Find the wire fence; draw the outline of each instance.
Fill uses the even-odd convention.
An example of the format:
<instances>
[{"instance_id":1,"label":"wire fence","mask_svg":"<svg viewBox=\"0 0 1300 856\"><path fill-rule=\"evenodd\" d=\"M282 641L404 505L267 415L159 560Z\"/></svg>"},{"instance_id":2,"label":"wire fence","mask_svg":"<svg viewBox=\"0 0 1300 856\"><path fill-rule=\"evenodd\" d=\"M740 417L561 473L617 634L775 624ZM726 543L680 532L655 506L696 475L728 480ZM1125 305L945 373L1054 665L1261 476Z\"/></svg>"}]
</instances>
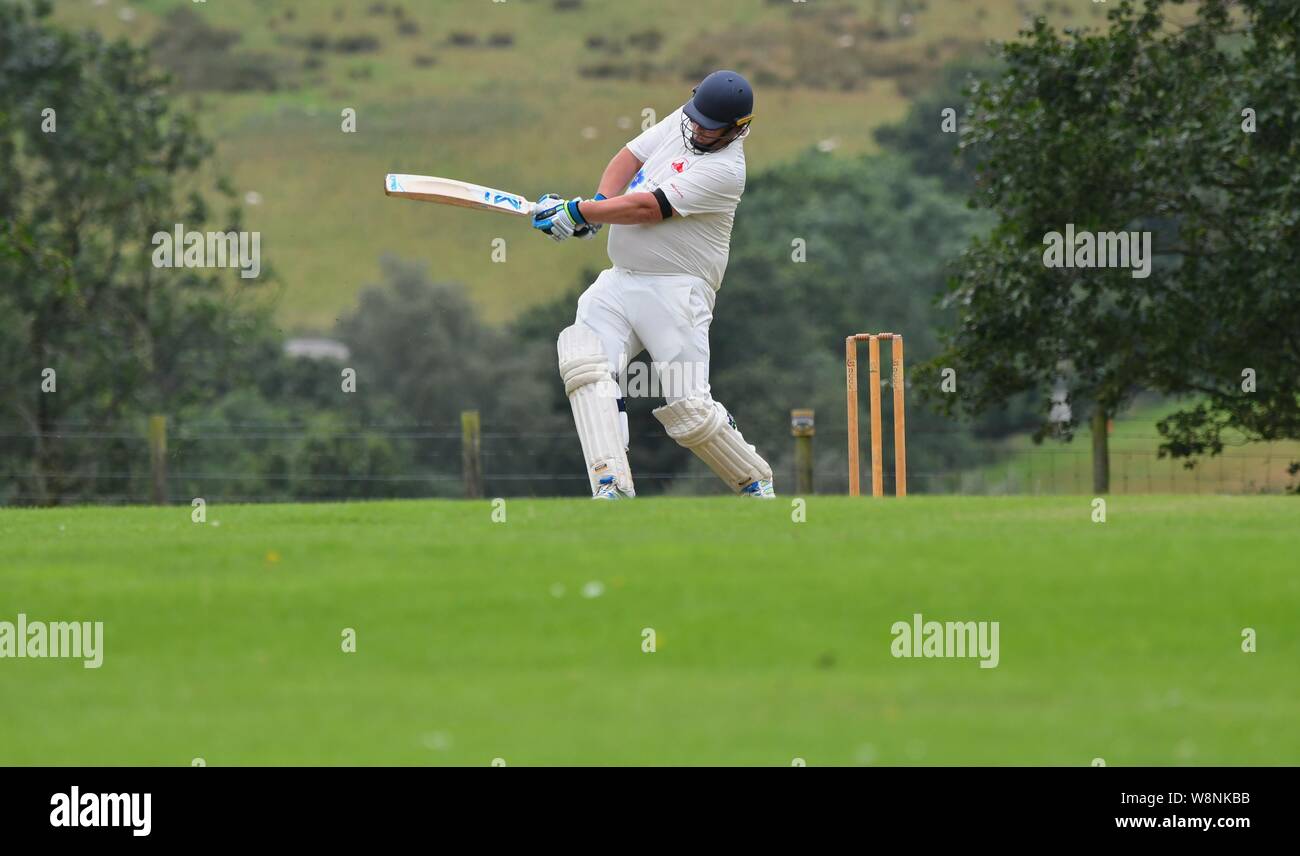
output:
<instances>
[{"instance_id":1,"label":"wire fence","mask_svg":"<svg viewBox=\"0 0 1300 856\"><path fill-rule=\"evenodd\" d=\"M306 426L241 423L175 426L165 438L165 450L151 447L149 432L129 425L106 430L68 422L47 433L24 432L12 426L0 429L0 505L135 504L157 501L188 504L195 498L225 502L317 501L464 496L467 490L466 436L459 426L372 425L325 431ZM990 495L1092 494L1092 454L1086 437L1074 442L973 441L968 433L952 431L909 432L909 450L922 449L908 464L908 493ZM1121 494L1194 493L1279 493L1296 488L1290 465L1300 459L1300 444L1261 444L1233 447L1188 469L1184 462L1157 456L1158 436L1119 430L1111 436L1109 492ZM589 491L576 436L571 432L484 431L473 442L480 479L470 491L486 496L581 496ZM728 489L710 472L659 431L634 434L630 458L639 492L646 494L723 494ZM819 429L814 441L812 478L814 493L847 493L848 479L844 430ZM762 448L772 463L779 493L793 493L798 480L792 439L781 448ZM885 493L895 492L892 450L886 442L883 468ZM864 441L862 492L870 493L870 472ZM961 449L956 455L935 454L951 447Z\"/></svg>"}]
</instances>

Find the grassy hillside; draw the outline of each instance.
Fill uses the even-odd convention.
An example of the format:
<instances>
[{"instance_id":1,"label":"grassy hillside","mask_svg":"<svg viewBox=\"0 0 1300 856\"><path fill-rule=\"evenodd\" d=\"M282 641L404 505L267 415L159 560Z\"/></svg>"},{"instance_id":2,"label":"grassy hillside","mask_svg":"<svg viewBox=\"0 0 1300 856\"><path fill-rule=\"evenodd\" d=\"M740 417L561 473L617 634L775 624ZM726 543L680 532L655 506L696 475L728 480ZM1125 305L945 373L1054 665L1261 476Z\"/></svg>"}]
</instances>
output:
<instances>
[{"instance_id":1,"label":"grassy hillside","mask_svg":"<svg viewBox=\"0 0 1300 856\"><path fill-rule=\"evenodd\" d=\"M2 764L266 764L469 764L613 763L866 764L1141 764L1300 764L1300 637L1294 500L1280 498L1168 497L1114 498L1106 524L1091 523L1087 497L855 500L809 499L806 523L794 523L786 500L508 501L505 522L494 524L486 501L211 507L206 525L191 524L188 508L0 511L0 621L96 619L105 622L105 661L97 671L67 660L5 660L0 671L0 716ZM928 619L999 621L1000 664L984 670L973 659L899 659L890 655L891 624L920 612ZM1258 654L1240 651L1245 627L1258 631ZM357 652L340 651L343 628L356 630ZM642 653L643 629L657 631L657 652Z\"/></svg>"},{"instance_id":2,"label":"grassy hillside","mask_svg":"<svg viewBox=\"0 0 1300 856\"><path fill-rule=\"evenodd\" d=\"M682 103L703 70L730 65L748 73L758 84L757 120L746 150L753 171L817 144L848 154L871 149L871 129L901 116L908 100L951 57L978 50L985 39L1011 37L1029 12L1043 12L1064 23L1098 22L1103 10L1091 4L1013 0L884 0L797 4L774 0L444 0L432 4L342 0L329 3L234 0L206 4L59 0L59 19L150 43L189 79L190 99L218 144L219 162L242 195L257 194L246 222L264 233L263 252L285 281L282 317L291 328L328 328L365 282L374 280L382 252L427 260L438 277L463 280L495 319L574 286L583 268L604 266L603 240L554 246L515 220L385 199L381 179L389 171L450 175L537 196L543 192L590 193L608 158L639 129L646 109L660 117ZM171 17L179 7L239 39L222 55L212 32L196 38ZM274 91L201 91L221 76L243 67ZM340 133L341 110L357 111L357 133ZM507 261L495 264L490 256L494 238L506 239Z\"/></svg>"},{"instance_id":3,"label":"grassy hillside","mask_svg":"<svg viewBox=\"0 0 1300 856\"><path fill-rule=\"evenodd\" d=\"M1291 462L1300 461L1300 441L1247 443L1236 433L1227 435L1222 455L1202 459L1196 467L1187 470L1181 461L1157 457L1160 438L1155 423L1180 408L1175 402L1143 403L1113 422L1110 438L1111 478L1112 491L1122 494L1180 493L1278 493L1298 482L1287 471ZM996 465L971 469L952 482L939 487L944 490L1001 494L1083 494L1092 491L1091 437L1085 425L1071 443L1048 441L1036 446L1028 435L1016 436L998 446L997 453L1006 457Z\"/></svg>"}]
</instances>

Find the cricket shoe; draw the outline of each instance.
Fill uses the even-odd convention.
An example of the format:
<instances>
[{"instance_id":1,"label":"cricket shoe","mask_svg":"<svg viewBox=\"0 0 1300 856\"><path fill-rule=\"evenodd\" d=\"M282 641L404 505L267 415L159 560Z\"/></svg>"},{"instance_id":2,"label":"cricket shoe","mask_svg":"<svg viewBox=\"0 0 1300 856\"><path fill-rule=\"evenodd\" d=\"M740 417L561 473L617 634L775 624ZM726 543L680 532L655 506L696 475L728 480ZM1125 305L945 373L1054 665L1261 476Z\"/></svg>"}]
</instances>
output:
<instances>
[{"instance_id":1,"label":"cricket shoe","mask_svg":"<svg viewBox=\"0 0 1300 856\"><path fill-rule=\"evenodd\" d=\"M755 498L775 498L774 486L772 480L768 479L760 479L753 482L749 485L741 490L740 495Z\"/></svg>"},{"instance_id":2,"label":"cricket shoe","mask_svg":"<svg viewBox=\"0 0 1300 856\"><path fill-rule=\"evenodd\" d=\"M614 476L605 476L600 479L592 498L598 500L613 500L636 497L634 491L623 491L618 488Z\"/></svg>"}]
</instances>

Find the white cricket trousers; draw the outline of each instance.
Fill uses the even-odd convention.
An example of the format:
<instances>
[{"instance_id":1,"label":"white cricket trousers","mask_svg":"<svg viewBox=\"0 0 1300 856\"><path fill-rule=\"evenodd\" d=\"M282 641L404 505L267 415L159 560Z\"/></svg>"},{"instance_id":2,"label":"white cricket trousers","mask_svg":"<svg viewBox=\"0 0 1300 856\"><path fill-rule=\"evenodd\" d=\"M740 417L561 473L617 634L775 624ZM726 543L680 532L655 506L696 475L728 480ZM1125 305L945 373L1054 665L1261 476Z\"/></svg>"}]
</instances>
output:
<instances>
[{"instance_id":1,"label":"white cricket trousers","mask_svg":"<svg viewBox=\"0 0 1300 856\"><path fill-rule=\"evenodd\" d=\"M645 274L615 267L603 271L579 298L575 322L591 329L599 336L610 364L631 396L639 394L634 378L628 383L628 365L644 349L649 353L654 381L653 394L670 402L690 396L711 402L709 379L709 331L717 293L701 278L689 275ZM642 371L642 382L649 380Z\"/></svg>"}]
</instances>

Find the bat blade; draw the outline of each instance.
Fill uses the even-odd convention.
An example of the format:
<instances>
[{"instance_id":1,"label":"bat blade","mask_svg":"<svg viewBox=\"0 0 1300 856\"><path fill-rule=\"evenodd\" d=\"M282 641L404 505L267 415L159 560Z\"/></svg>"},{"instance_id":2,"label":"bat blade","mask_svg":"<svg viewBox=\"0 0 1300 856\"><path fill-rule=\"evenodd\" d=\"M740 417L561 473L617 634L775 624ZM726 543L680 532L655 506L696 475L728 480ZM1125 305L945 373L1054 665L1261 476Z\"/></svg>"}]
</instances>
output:
<instances>
[{"instance_id":1,"label":"bat blade","mask_svg":"<svg viewBox=\"0 0 1300 856\"><path fill-rule=\"evenodd\" d=\"M438 177L401 174L387 174L385 181L385 194L389 196L499 212L519 216L531 216L537 206L524 196L467 182Z\"/></svg>"}]
</instances>

